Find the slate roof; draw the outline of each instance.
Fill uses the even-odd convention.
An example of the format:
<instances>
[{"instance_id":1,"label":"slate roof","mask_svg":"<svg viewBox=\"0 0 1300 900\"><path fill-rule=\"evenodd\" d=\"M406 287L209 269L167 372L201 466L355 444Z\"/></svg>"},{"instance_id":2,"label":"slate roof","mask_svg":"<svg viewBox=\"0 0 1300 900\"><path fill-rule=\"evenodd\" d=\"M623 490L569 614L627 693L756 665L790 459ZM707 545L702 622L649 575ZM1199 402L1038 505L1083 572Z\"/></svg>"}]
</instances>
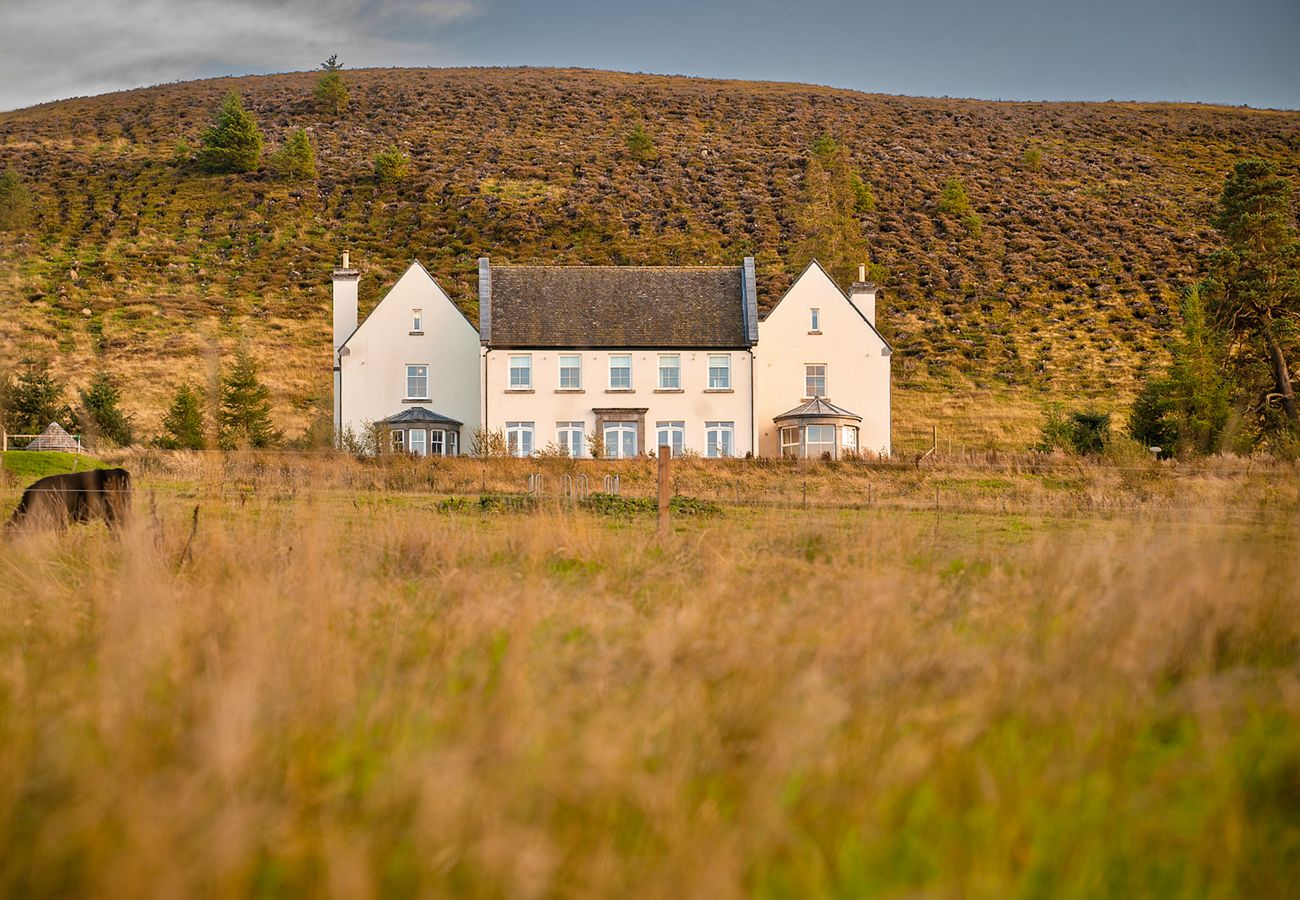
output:
<instances>
[{"instance_id":1,"label":"slate roof","mask_svg":"<svg viewBox=\"0 0 1300 900\"><path fill-rule=\"evenodd\" d=\"M422 407L411 407L382 420L378 424L392 425L405 424L434 424L462 426L461 422Z\"/></svg>"},{"instance_id":2,"label":"slate roof","mask_svg":"<svg viewBox=\"0 0 1300 900\"><path fill-rule=\"evenodd\" d=\"M634 348L639 347L740 348L749 346L743 267L490 266L490 331L485 337L491 347Z\"/></svg>"},{"instance_id":3,"label":"slate roof","mask_svg":"<svg viewBox=\"0 0 1300 900\"><path fill-rule=\"evenodd\" d=\"M775 417L774 422L789 419L832 417L849 418L861 421L862 417L828 402L822 398L818 397L810 400L793 409Z\"/></svg>"}]
</instances>

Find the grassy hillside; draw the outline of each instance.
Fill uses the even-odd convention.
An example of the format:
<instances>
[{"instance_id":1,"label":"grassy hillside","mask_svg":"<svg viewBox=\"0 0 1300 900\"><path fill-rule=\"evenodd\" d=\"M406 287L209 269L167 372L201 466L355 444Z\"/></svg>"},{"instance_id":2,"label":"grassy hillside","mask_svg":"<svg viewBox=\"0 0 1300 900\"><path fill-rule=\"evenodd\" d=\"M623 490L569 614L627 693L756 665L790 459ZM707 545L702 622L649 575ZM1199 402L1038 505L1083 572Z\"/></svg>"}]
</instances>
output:
<instances>
[{"instance_id":1,"label":"grassy hillside","mask_svg":"<svg viewBox=\"0 0 1300 900\"><path fill-rule=\"evenodd\" d=\"M348 114L334 122L313 111L311 73L183 83L0 113L0 167L19 170L37 195L38 215L26 233L0 235L0 360L45 353L75 383L100 365L127 382L128 404L150 428L179 380L205 381L218 355L245 338L268 367L282 418L292 433L328 406L328 273L337 251L348 247L363 268L362 309L416 256L472 315L474 258L487 252L500 262L609 263L728 263L752 252L759 260L762 296L771 305L806 261L786 255L807 146L825 132L846 143L879 201L861 223L873 258L889 270L881 323L896 345L897 443L914 443L933 421L958 444L1009 444L1028 439L1045 400L1099 396L1120 407L1144 368L1161 363L1177 296L1214 243L1206 222L1225 171L1242 155L1266 156L1296 174L1300 114L1181 105L1006 103L889 97L797 85L714 81L569 70L374 70L346 72L354 99ZM293 127L306 127L318 149L319 179L295 184L267 174L213 177L181 170L172 161L178 140L195 143L226 90L242 91L274 148ZM411 153L415 171L405 183L380 190L371 179L370 159L391 142ZM976 234L937 206L948 178L961 179L984 225ZM626 135L639 123L656 143L652 160L638 161L627 152Z\"/></svg>"}]
</instances>

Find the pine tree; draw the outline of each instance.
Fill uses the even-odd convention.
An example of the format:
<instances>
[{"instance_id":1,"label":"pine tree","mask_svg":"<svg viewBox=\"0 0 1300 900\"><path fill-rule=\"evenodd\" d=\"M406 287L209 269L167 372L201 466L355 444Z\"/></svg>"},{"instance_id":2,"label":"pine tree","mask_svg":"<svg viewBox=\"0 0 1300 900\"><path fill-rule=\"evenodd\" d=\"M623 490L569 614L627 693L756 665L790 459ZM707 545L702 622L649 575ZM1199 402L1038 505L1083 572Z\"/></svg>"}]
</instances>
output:
<instances>
[{"instance_id":1,"label":"pine tree","mask_svg":"<svg viewBox=\"0 0 1300 900\"><path fill-rule=\"evenodd\" d=\"M202 450L205 445L205 429L202 398L199 392L185 383L177 391L170 407L163 421L163 433L154 441L158 446L167 449Z\"/></svg>"},{"instance_id":2,"label":"pine tree","mask_svg":"<svg viewBox=\"0 0 1300 900\"><path fill-rule=\"evenodd\" d=\"M281 148L271 159L272 169L279 174L292 178L303 179L315 178L317 173L314 152L309 136L304 129L300 128L292 132Z\"/></svg>"},{"instance_id":3,"label":"pine tree","mask_svg":"<svg viewBox=\"0 0 1300 900\"><path fill-rule=\"evenodd\" d=\"M32 202L31 195L21 177L12 170L6 170L0 177L0 230L15 230L26 225L30 217Z\"/></svg>"},{"instance_id":4,"label":"pine tree","mask_svg":"<svg viewBox=\"0 0 1300 900\"><path fill-rule=\"evenodd\" d=\"M336 53L320 65L324 71L317 83L314 93L318 106L322 111L335 116L340 115L346 108L349 101L349 91L339 71L344 67L338 62Z\"/></svg>"},{"instance_id":5,"label":"pine tree","mask_svg":"<svg viewBox=\"0 0 1300 900\"><path fill-rule=\"evenodd\" d=\"M1251 406L1259 412L1265 430L1300 430L1300 403L1297 399L1288 359L1300 348L1300 240L1291 206L1291 184L1261 159L1238 162L1225 181L1214 223L1226 246L1212 256L1206 288L1209 314L1239 349L1234 356L1239 383L1253 397ZM1282 422L1277 421L1276 410L1281 410Z\"/></svg>"},{"instance_id":6,"label":"pine tree","mask_svg":"<svg viewBox=\"0 0 1300 900\"><path fill-rule=\"evenodd\" d=\"M282 439L282 432L274 428L271 417L270 391L260 380L257 364L249 352L242 347L237 353L229 374L222 379L219 414L219 441L222 449L261 449L278 445Z\"/></svg>"},{"instance_id":7,"label":"pine tree","mask_svg":"<svg viewBox=\"0 0 1300 900\"><path fill-rule=\"evenodd\" d=\"M119 406L120 400L120 392L106 373L100 371L94 377L89 387L79 391L79 397L86 414L87 424L92 425L100 437L118 446L129 446L133 441L133 425L131 417L122 412Z\"/></svg>"},{"instance_id":8,"label":"pine tree","mask_svg":"<svg viewBox=\"0 0 1300 900\"><path fill-rule=\"evenodd\" d=\"M374 169L377 180L382 184L392 184L405 178L409 171L410 160L408 156L395 145L391 145L376 155L374 162Z\"/></svg>"},{"instance_id":9,"label":"pine tree","mask_svg":"<svg viewBox=\"0 0 1300 900\"><path fill-rule=\"evenodd\" d=\"M5 427L12 433L25 434L40 434L51 422L56 422L69 431L76 432L78 421L72 409L64 400L65 388L63 383L55 379L44 362L29 362L14 381L9 396Z\"/></svg>"},{"instance_id":10,"label":"pine tree","mask_svg":"<svg viewBox=\"0 0 1300 900\"><path fill-rule=\"evenodd\" d=\"M245 109L239 94L232 92L226 96L214 125L203 134L197 160L200 168L210 173L241 173L255 170L259 162L263 140L261 132L253 116Z\"/></svg>"},{"instance_id":11,"label":"pine tree","mask_svg":"<svg viewBox=\"0 0 1300 900\"><path fill-rule=\"evenodd\" d=\"M982 221L974 210L963 183L957 177L951 177L946 180L940 196L938 206L941 212L958 218L971 234L978 235L982 229Z\"/></svg>"},{"instance_id":12,"label":"pine tree","mask_svg":"<svg viewBox=\"0 0 1300 900\"><path fill-rule=\"evenodd\" d=\"M860 263L868 262L867 247L859 216L875 207L875 199L869 185L853 170L846 149L831 136L822 136L811 146L806 165L804 188L799 205L793 210L797 257L802 260L816 258L833 278L845 285L852 280Z\"/></svg>"},{"instance_id":13,"label":"pine tree","mask_svg":"<svg viewBox=\"0 0 1300 900\"><path fill-rule=\"evenodd\" d=\"M626 136L625 142L629 155L634 159L641 161L649 161L656 155L654 141L639 122Z\"/></svg>"}]
</instances>

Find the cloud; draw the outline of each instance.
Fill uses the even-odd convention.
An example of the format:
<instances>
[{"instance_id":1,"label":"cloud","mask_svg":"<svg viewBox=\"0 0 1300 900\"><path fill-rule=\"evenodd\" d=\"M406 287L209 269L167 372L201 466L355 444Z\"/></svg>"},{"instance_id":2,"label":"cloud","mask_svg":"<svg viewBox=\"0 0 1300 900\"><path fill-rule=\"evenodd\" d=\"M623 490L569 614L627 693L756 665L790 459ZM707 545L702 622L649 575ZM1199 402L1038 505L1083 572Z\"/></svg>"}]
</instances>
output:
<instances>
[{"instance_id":1,"label":"cloud","mask_svg":"<svg viewBox=\"0 0 1300 900\"><path fill-rule=\"evenodd\" d=\"M44 101L175 80L224 74L313 68L324 57L336 51L348 66L447 63L451 52L446 30L480 14L480 0L0 0L0 109L9 109Z\"/></svg>"}]
</instances>

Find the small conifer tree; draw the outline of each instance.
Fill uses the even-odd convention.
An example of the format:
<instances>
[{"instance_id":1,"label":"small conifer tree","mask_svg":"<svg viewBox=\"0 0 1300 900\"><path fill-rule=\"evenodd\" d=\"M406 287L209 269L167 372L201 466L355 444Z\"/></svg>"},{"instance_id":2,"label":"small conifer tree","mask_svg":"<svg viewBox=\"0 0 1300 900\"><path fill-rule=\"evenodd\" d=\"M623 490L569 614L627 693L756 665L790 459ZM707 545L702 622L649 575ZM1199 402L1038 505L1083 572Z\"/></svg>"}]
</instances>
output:
<instances>
[{"instance_id":1,"label":"small conifer tree","mask_svg":"<svg viewBox=\"0 0 1300 900\"><path fill-rule=\"evenodd\" d=\"M134 439L132 419L120 409L120 392L106 373L100 371L94 377L89 387L78 392L81 404L86 416L87 424L93 426L101 438L115 445L124 447L130 445Z\"/></svg>"},{"instance_id":2,"label":"small conifer tree","mask_svg":"<svg viewBox=\"0 0 1300 900\"><path fill-rule=\"evenodd\" d=\"M77 419L72 409L64 400L65 385L50 373L46 362L28 362L13 382L8 394L5 428L14 434L40 434L51 422L56 422L69 431L77 431Z\"/></svg>"},{"instance_id":3,"label":"small conifer tree","mask_svg":"<svg viewBox=\"0 0 1300 900\"><path fill-rule=\"evenodd\" d=\"M271 163L274 171L289 178L302 179L310 179L315 177L317 173L313 148L309 137L304 129L300 128L292 132L281 148L272 158Z\"/></svg>"},{"instance_id":4,"label":"small conifer tree","mask_svg":"<svg viewBox=\"0 0 1300 900\"><path fill-rule=\"evenodd\" d=\"M158 446L167 449L201 450L205 445L205 428L202 397L200 393L187 384L183 384L178 388L171 405L163 421L163 433L154 441Z\"/></svg>"},{"instance_id":5,"label":"small conifer tree","mask_svg":"<svg viewBox=\"0 0 1300 900\"><path fill-rule=\"evenodd\" d=\"M259 162L263 140L261 132L252 114L246 110L238 93L231 92L225 98L214 125L203 134L197 160L200 168L210 173L241 173L255 170Z\"/></svg>"},{"instance_id":6,"label":"small conifer tree","mask_svg":"<svg viewBox=\"0 0 1300 900\"><path fill-rule=\"evenodd\" d=\"M642 161L647 161L655 157L655 145L653 139L639 122L626 136L625 141L628 152L632 158Z\"/></svg>"},{"instance_id":7,"label":"small conifer tree","mask_svg":"<svg viewBox=\"0 0 1300 900\"><path fill-rule=\"evenodd\" d=\"M26 225L30 217L32 205L32 197L20 175L12 170L6 170L0 177L0 230L15 230Z\"/></svg>"},{"instance_id":8,"label":"small conifer tree","mask_svg":"<svg viewBox=\"0 0 1300 900\"><path fill-rule=\"evenodd\" d=\"M342 67L335 53L320 65L323 72L318 81L314 93L319 109L324 112L336 116L341 114L347 107L350 95L346 84L339 73Z\"/></svg>"},{"instance_id":9,"label":"small conifer tree","mask_svg":"<svg viewBox=\"0 0 1300 900\"><path fill-rule=\"evenodd\" d=\"M256 362L245 347L237 351L232 369L221 381L219 416L219 441L222 449L260 449L277 446L282 441L282 433L274 427L271 417L270 390L261 382Z\"/></svg>"},{"instance_id":10,"label":"small conifer tree","mask_svg":"<svg viewBox=\"0 0 1300 900\"><path fill-rule=\"evenodd\" d=\"M402 180L409 174L410 162L409 157L395 145L391 145L377 154L374 160L374 169L377 180L382 184L391 184Z\"/></svg>"}]
</instances>

